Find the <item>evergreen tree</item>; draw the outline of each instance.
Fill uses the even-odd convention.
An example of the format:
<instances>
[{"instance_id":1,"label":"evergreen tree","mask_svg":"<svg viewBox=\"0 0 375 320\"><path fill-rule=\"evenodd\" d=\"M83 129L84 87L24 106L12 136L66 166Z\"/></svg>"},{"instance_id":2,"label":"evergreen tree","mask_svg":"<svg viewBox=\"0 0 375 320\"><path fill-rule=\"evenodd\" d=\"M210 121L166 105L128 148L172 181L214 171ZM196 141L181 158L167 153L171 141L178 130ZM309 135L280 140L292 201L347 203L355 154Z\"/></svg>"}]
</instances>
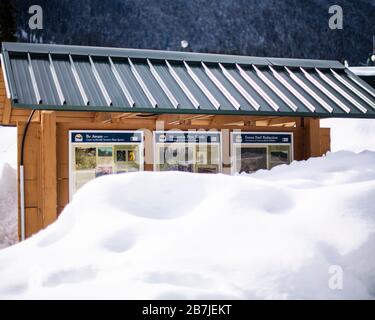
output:
<instances>
[{"instance_id":1,"label":"evergreen tree","mask_svg":"<svg viewBox=\"0 0 375 320\"><path fill-rule=\"evenodd\" d=\"M0 0L0 42L9 41L15 41L17 40L16 35L16 24L15 9L14 5L11 0Z\"/></svg>"}]
</instances>

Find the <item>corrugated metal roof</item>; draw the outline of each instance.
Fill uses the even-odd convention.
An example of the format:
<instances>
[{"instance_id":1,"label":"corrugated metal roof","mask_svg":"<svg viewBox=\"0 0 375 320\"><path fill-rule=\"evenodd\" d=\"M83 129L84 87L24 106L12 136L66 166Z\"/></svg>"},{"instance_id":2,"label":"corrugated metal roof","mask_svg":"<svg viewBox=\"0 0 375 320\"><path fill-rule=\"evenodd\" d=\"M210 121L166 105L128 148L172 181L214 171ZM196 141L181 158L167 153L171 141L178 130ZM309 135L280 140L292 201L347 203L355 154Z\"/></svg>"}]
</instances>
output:
<instances>
[{"instance_id":1,"label":"corrugated metal roof","mask_svg":"<svg viewBox=\"0 0 375 320\"><path fill-rule=\"evenodd\" d=\"M294 59L269 58L145 50L14 43L3 43L2 50L5 70L12 100L13 106L36 109L141 112L164 113L188 113L299 116L342 117L375 118L375 90L337 61L306 60Z\"/></svg>"}]
</instances>

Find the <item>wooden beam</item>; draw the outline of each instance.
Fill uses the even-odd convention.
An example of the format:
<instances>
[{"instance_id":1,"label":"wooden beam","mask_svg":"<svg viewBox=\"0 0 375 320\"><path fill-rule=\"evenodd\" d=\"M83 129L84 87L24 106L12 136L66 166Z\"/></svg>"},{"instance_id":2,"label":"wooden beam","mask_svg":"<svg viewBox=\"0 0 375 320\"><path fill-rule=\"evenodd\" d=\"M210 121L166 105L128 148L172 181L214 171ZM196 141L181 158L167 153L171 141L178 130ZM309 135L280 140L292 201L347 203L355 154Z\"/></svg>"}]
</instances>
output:
<instances>
[{"instance_id":1,"label":"wooden beam","mask_svg":"<svg viewBox=\"0 0 375 320\"><path fill-rule=\"evenodd\" d=\"M57 216L57 175L56 142L56 114L52 111L42 111L41 116L41 166L40 164L41 172L41 189L39 202L40 204L40 208L43 218L43 227L47 226L56 220Z\"/></svg>"},{"instance_id":2,"label":"wooden beam","mask_svg":"<svg viewBox=\"0 0 375 320\"><path fill-rule=\"evenodd\" d=\"M271 118L269 121L269 125L283 124L290 123L294 123L296 122L296 118L292 117L280 117L276 118Z\"/></svg>"},{"instance_id":3,"label":"wooden beam","mask_svg":"<svg viewBox=\"0 0 375 320\"><path fill-rule=\"evenodd\" d=\"M6 98L4 102L3 119L3 124L6 125L10 124L11 117L11 113L12 109L10 99L8 99Z\"/></svg>"},{"instance_id":4,"label":"wooden beam","mask_svg":"<svg viewBox=\"0 0 375 320\"><path fill-rule=\"evenodd\" d=\"M223 167L222 169L224 174L231 174L231 170L230 163L231 165L231 160L230 153L231 155L230 146L231 145L230 138L230 134L229 130L224 130L221 130L222 136L222 159Z\"/></svg>"},{"instance_id":5,"label":"wooden beam","mask_svg":"<svg viewBox=\"0 0 375 320\"><path fill-rule=\"evenodd\" d=\"M193 125L200 125L207 126L211 124L211 120L209 119L192 119L194 120L189 120L189 123Z\"/></svg>"},{"instance_id":6,"label":"wooden beam","mask_svg":"<svg viewBox=\"0 0 375 320\"><path fill-rule=\"evenodd\" d=\"M188 124L190 120L206 119L211 118L214 116L212 115L180 115L177 120L172 121L168 122L168 124L173 125L177 124L181 124L185 123Z\"/></svg>"},{"instance_id":7,"label":"wooden beam","mask_svg":"<svg viewBox=\"0 0 375 320\"><path fill-rule=\"evenodd\" d=\"M138 115L140 115L140 113L127 113L125 114L124 114L118 117L118 119L130 119L137 118Z\"/></svg>"},{"instance_id":8,"label":"wooden beam","mask_svg":"<svg viewBox=\"0 0 375 320\"><path fill-rule=\"evenodd\" d=\"M320 128L320 152L322 155L328 153L326 152L331 151L331 143L330 132L330 128Z\"/></svg>"},{"instance_id":9,"label":"wooden beam","mask_svg":"<svg viewBox=\"0 0 375 320\"><path fill-rule=\"evenodd\" d=\"M270 120L257 120L256 122L256 126L261 126L268 127L269 121Z\"/></svg>"},{"instance_id":10,"label":"wooden beam","mask_svg":"<svg viewBox=\"0 0 375 320\"><path fill-rule=\"evenodd\" d=\"M318 118L305 118L303 122L304 122L305 134L305 158L307 159L311 157L317 157L321 156L320 145L320 119Z\"/></svg>"},{"instance_id":11,"label":"wooden beam","mask_svg":"<svg viewBox=\"0 0 375 320\"><path fill-rule=\"evenodd\" d=\"M96 112L94 118L94 122L105 122L109 120L111 120L111 113L105 112Z\"/></svg>"}]
</instances>

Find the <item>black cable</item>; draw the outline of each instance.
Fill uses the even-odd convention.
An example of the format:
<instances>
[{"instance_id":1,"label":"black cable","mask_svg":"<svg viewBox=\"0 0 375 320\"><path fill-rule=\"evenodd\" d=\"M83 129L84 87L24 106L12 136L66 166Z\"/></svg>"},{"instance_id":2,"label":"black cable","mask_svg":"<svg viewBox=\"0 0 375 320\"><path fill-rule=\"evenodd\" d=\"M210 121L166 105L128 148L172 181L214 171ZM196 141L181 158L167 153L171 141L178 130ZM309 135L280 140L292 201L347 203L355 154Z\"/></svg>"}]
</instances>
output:
<instances>
[{"instance_id":1,"label":"black cable","mask_svg":"<svg viewBox=\"0 0 375 320\"><path fill-rule=\"evenodd\" d=\"M156 113L152 113L154 114L138 114L137 117L145 118L160 115Z\"/></svg>"},{"instance_id":2,"label":"black cable","mask_svg":"<svg viewBox=\"0 0 375 320\"><path fill-rule=\"evenodd\" d=\"M28 118L24 131L22 139L21 152L20 161L20 165L23 166L24 160L24 150L25 140L29 125L34 114L35 110L36 109L33 109Z\"/></svg>"}]
</instances>

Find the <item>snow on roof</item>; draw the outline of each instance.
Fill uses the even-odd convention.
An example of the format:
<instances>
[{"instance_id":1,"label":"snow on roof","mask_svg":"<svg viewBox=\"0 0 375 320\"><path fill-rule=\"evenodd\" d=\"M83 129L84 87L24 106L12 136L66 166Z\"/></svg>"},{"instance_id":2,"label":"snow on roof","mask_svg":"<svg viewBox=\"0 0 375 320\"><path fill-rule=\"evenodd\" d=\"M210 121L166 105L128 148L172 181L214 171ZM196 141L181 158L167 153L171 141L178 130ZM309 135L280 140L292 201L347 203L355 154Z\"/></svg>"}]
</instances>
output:
<instances>
[{"instance_id":1,"label":"snow on roof","mask_svg":"<svg viewBox=\"0 0 375 320\"><path fill-rule=\"evenodd\" d=\"M362 67L349 67L349 71L350 70L355 74L358 76L375 76L375 66L366 66Z\"/></svg>"}]
</instances>

